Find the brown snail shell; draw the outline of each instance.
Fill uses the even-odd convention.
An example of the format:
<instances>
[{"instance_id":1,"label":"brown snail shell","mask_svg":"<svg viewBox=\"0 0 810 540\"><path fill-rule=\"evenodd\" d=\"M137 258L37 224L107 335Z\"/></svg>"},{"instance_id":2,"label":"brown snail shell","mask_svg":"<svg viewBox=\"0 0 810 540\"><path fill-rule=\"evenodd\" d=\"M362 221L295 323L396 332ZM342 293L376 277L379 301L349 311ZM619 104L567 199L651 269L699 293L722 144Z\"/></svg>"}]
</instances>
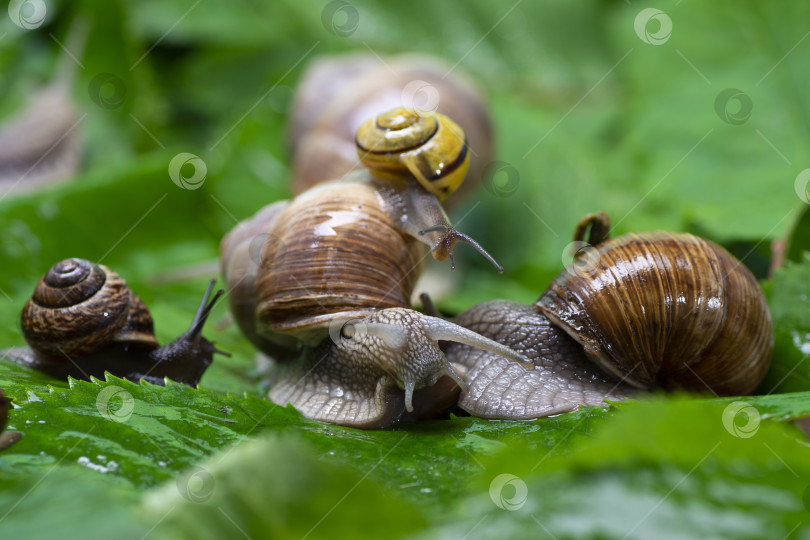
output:
<instances>
[{"instance_id":1,"label":"brown snail shell","mask_svg":"<svg viewBox=\"0 0 810 540\"><path fill-rule=\"evenodd\" d=\"M650 232L624 235L600 244L595 250L587 250L574 269L561 273L535 304L538 309L583 345L585 352L604 370L639 388L663 387L705 390L707 386L721 395L748 394L754 390L768 370L773 346L773 326L765 298L751 272L724 249L713 242L685 233Z\"/></svg>"},{"instance_id":2,"label":"brown snail shell","mask_svg":"<svg viewBox=\"0 0 810 540\"><path fill-rule=\"evenodd\" d=\"M57 263L42 277L22 312L21 321L24 337L31 347L56 358L62 358L85 354L113 342L134 343L153 348L159 345L154 335L153 320L146 306L127 286L125 281L109 268L80 259L70 258Z\"/></svg>"},{"instance_id":3,"label":"brown snail shell","mask_svg":"<svg viewBox=\"0 0 810 540\"><path fill-rule=\"evenodd\" d=\"M337 315L350 311L360 311L408 306L422 258L422 250L417 241L402 234L398 225L380 202L378 191L373 183L355 182L350 185L336 183L323 184L299 196L281 211L277 219L284 225L279 232L269 235L261 253L261 263L256 284L258 300L257 313L259 324L277 332L290 333L304 339L310 328L324 328ZM346 279L345 276L362 276L362 279Z\"/></svg>"},{"instance_id":4,"label":"brown snail shell","mask_svg":"<svg viewBox=\"0 0 810 540\"><path fill-rule=\"evenodd\" d=\"M189 385L196 385L218 350L202 336L202 329L216 302L225 291L220 291L211 298L214 281L210 283L190 328L167 345L160 346L154 335L152 317L141 299L134 294L120 276L106 267L82 259L70 258L55 264L38 283L21 316L23 334L29 346L0 350L3 357L61 378L68 376L88 380L93 376L103 379L105 371L135 381L145 379L155 384L163 384L164 376Z\"/></svg>"},{"instance_id":5,"label":"brown snail shell","mask_svg":"<svg viewBox=\"0 0 810 540\"><path fill-rule=\"evenodd\" d=\"M447 199L451 205L479 187L485 168L493 158L492 122L480 93L472 83L443 61L424 55L404 55L379 59L369 54L356 53L322 58L312 63L301 79L291 111L289 137L293 168L293 191L299 194L317 183L341 177L362 167L357 157L354 135L364 122L383 111L399 107L412 109L420 104L428 108L431 104L407 99L409 85L426 83L426 88L438 98L437 112L453 119L467 135L470 152L470 166L466 181L460 186L458 194Z\"/></svg>"},{"instance_id":6,"label":"brown snail shell","mask_svg":"<svg viewBox=\"0 0 810 540\"><path fill-rule=\"evenodd\" d=\"M418 418L445 411L464 384L456 369L442 354L437 341L458 341L521 361L522 357L507 348L442 319L426 316L409 308L409 301L423 256L421 242L432 246L436 258L446 257L456 236L435 196L411 183L382 180L365 170L331 182L319 184L292 200L273 204L234 229L223 240L221 247L223 273L230 289L229 300L233 314L246 336L263 352L279 360L278 378L267 397L281 405L292 403L304 416L328 422L361 427L384 427L405 418Z\"/></svg>"},{"instance_id":7,"label":"brown snail shell","mask_svg":"<svg viewBox=\"0 0 810 540\"><path fill-rule=\"evenodd\" d=\"M532 369L454 343L445 349L448 361L463 365L469 391L460 399L459 406L472 414L491 418L528 419L569 411L583 405L604 405L607 401L622 399L644 389L659 387L730 395L751 394L764 378L771 363L774 335L770 313L764 295L750 271L727 251L713 242L685 233L654 232L629 234L606 241L610 220L602 213L586 217L578 226L575 240L581 241L586 227L592 225L590 246L554 280L533 306L512 302L492 301L473 306L454 321L516 350L535 364Z\"/></svg>"}]
</instances>

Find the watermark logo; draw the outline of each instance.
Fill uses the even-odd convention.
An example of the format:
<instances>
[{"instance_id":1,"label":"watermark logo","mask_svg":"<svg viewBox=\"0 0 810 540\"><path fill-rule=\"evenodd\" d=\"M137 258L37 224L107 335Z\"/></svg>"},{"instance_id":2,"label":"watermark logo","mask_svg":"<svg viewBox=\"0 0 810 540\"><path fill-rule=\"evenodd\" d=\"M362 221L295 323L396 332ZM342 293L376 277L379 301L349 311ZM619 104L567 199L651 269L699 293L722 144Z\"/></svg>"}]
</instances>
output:
<instances>
[{"instance_id":1,"label":"watermark logo","mask_svg":"<svg viewBox=\"0 0 810 540\"><path fill-rule=\"evenodd\" d=\"M321 16L322 23L325 29L332 34L341 37L347 37L352 35L358 29L360 17L358 10L351 4L342 0L333 0L326 5L322 11Z\"/></svg>"},{"instance_id":2,"label":"watermark logo","mask_svg":"<svg viewBox=\"0 0 810 540\"><path fill-rule=\"evenodd\" d=\"M193 154L184 152L176 155L171 161L168 168L169 175L174 184L183 189L190 190L195 190L201 187L205 180L207 173L207 168L205 162L199 157Z\"/></svg>"},{"instance_id":3,"label":"watermark logo","mask_svg":"<svg viewBox=\"0 0 810 540\"><path fill-rule=\"evenodd\" d=\"M600 256L597 248L587 242L581 241L575 241L570 243L564 248L561 259L566 271L573 276L585 278L593 275L599 267Z\"/></svg>"},{"instance_id":4,"label":"watermark logo","mask_svg":"<svg viewBox=\"0 0 810 540\"><path fill-rule=\"evenodd\" d=\"M740 401L735 401L728 405L724 410L722 416L722 422L724 427L731 435L741 438L751 438L757 433L760 423L760 413L755 407L746 402Z\"/></svg>"},{"instance_id":5,"label":"watermark logo","mask_svg":"<svg viewBox=\"0 0 810 540\"><path fill-rule=\"evenodd\" d=\"M135 405L135 401L131 393L118 386L112 385L104 388L98 393L96 401L96 407L99 412L105 419L121 423L126 422L131 416L134 410Z\"/></svg>"},{"instance_id":6,"label":"watermark logo","mask_svg":"<svg viewBox=\"0 0 810 540\"><path fill-rule=\"evenodd\" d=\"M329 335L332 341L337 345L349 340L357 339L361 336L367 334L367 328L362 319L357 317L349 318L342 317L331 321L329 325Z\"/></svg>"},{"instance_id":7,"label":"watermark logo","mask_svg":"<svg viewBox=\"0 0 810 540\"><path fill-rule=\"evenodd\" d=\"M504 473L499 475L492 480L489 490L490 497L494 504L503 510L512 511L516 511L523 507L527 499L528 493L528 489L526 483L516 476L508 473Z\"/></svg>"},{"instance_id":8,"label":"watermark logo","mask_svg":"<svg viewBox=\"0 0 810 540\"><path fill-rule=\"evenodd\" d=\"M483 176L483 186L488 192L497 197L506 198L511 196L516 193L520 183L520 175L517 169L509 163L502 161L493 161L486 166Z\"/></svg>"},{"instance_id":9,"label":"watermark logo","mask_svg":"<svg viewBox=\"0 0 810 540\"><path fill-rule=\"evenodd\" d=\"M191 502L198 503L202 503L210 499L213 493L215 484L215 480L212 474L207 470L197 465L183 471L178 475L176 483L179 494Z\"/></svg>"},{"instance_id":10,"label":"watermark logo","mask_svg":"<svg viewBox=\"0 0 810 540\"><path fill-rule=\"evenodd\" d=\"M267 233L262 233L253 237L250 242L248 248L248 254L250 259L257 267L261 266L263 249L270 235Z\"/></svg>"},{"instance_id":11,"label":"watermark logo","mask_svg":"<svg viewBox=\"0 0 810 540\"><path fill-rule=\"evenodd\" d=\"M800 172L795 179L794 186L797 195L805 204L810 204L810 192L808 192L808 184L810 184L810 167Z\"/></svg>"},{"instance_id":12,"label":"watermark logo","mask_svg":"<svg viewBox=\"0 0 810 540\"><path fill-rule=\"evenodd\" d=\"M741 125L746 123L752 114L753 107L753 103L750 97L741 90L733 88L727 88L719 93L715 100L715 112L721 120L731 125Z\"/></svg>"},{"instance_id":13,"label":"watermark logo","mask_svg":"<svg viewBox=\"0 0 810 540\"><path fill-rule=\"evenodd\" d=\"M427 82L422 80L413 80L406 84L401 93L401 98L403 106L419 114L426 114L434 112L438 110L440 99L438 88Z\"/></svg>"},{"instance_id":14,"label":"watermark logo","mask_svg":"<svg viewBox=\"0 0 810 540\"><path fill-rule=\"evenodd\" d=\"M8 6L8 13L13 23L21 28L29 30L38 28L44 23L47 13L46 4L41 0L11 0Z\"/></svg>"},{"instance_id":15,"label":"watermark logo","mask_svg":"<svg viewBox=\"0 0 810 540\"><path fill-rule=\"evenodd\" d=\"M653 45L661 45L667 42L671 35L673 27L671 18L664 12L655 8L645 8L638 13L634 21L634 28L637 35L643 42Z\"/></svg>"},{"instance_id":16,"label":"watermark logo","mask_svg":"<svg viewBox=\"0 0 810 540\"><path fill-rule=\"evenodd\" d=\"M122 79L113 74L104 72L98 74L92 78L88 86L88 94L92 101L98 106L104 109L115 109L121 106L124 102L126 94L126 85Z\"/></svg>"}]
</instances>

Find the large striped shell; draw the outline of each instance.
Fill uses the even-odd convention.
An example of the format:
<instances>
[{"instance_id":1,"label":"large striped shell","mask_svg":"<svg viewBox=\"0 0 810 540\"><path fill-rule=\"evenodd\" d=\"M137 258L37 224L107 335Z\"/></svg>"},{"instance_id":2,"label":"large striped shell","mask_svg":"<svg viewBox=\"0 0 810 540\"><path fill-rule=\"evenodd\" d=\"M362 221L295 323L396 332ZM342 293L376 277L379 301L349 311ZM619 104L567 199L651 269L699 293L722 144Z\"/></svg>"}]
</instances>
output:
<instances>
[{"instance_id":1,"label":"large striped shell","mask_svg":"<svg viewBox=\"0 0 810 540\"><path fill-rule=\"evenodd\" d=\"M403 233L388 212L375 186L367 181L341 181L319 185L292 200L273 219L273 227L268 228L255 277L256 317L260 333L272 332L293 335L302 340L314 343L323 337L330 321L349 312L361 312L396 307L409 307L410 298L423 256L420 244Z\"/></svg>"},{"instance_id":2,"label":"large striped shell","mask_svg":"<svg viewBox=\"0 0 810 540\"><path fill-rule=\"evenodd\" d=\"M341 177L351 171L362 168L355 146L355 136L359 127L369 118L396 107L431 110L454 119L467 135L471 155L469 173L457 193L447 199L450 204L479 188L486 167L493 158L492 122L484 101L475 86L450 65L427 55L408 55L380 58L370 54L354 53L321 57L311 65L302 78L291 113L289 136L293 168L293 191L298 194L318 183Z\"/></svg>"},{"instance_id":3,"label":"large striped shell","mask_svg":"<svg viewBox=\"0 0 810 540\"><path fill-rule=\"evenodd\" d=\"M583 345L585 352L605 370L636 386L648 388L654 386L712 391L728 395L751 393L763 378L770 364L773 346L773 326L764 296L751 272L724 249L709 241L687 234L652 232L624 235L605 242L588 251L557 277L535 304L538 309Z\"/></svg>"},{"instance_id":4,"label":"large striped shell","mask_svg":"<svg viewBox=\"0 0 810 540\"><path fill-rule=\"evenodd\" d=\"M98 265L82 259L70 258L55 264L38 283L32 296L24 307L21 318L23 334L30 347L48 356L62 359L81 356L100 349L113 342L137 343L149 347L157 347L158 343L153 333L153 321L146 306L128 287L126 283L119 275L103 265Z\"/></svg>"}]
</instances>

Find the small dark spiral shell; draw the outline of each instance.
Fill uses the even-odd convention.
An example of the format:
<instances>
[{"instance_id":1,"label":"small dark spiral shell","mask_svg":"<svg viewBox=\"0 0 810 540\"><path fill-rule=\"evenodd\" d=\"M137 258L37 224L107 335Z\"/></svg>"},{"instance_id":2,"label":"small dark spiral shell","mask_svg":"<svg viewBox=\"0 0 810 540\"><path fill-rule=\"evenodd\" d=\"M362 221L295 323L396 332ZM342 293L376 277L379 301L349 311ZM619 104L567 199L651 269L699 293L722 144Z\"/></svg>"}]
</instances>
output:
<instances>
[{"instance_id":1,"label":"small dark spiral shell","mask_svg":"<svg viewBox=\"0 0 810 540\"><path fill-rule=\"evenodd\" d=\"M130 291L125 282L120 276L106 267L81 259L72 258L63 260L52 267L36 286L33 296L26 304L22 313L22 328L25 339L32 348L46 355L55 357L78 356L97 350L113 341L138 343L151 347L159 346L154 336L152 318L142 301Z\"/></svg>"}]
</instances>

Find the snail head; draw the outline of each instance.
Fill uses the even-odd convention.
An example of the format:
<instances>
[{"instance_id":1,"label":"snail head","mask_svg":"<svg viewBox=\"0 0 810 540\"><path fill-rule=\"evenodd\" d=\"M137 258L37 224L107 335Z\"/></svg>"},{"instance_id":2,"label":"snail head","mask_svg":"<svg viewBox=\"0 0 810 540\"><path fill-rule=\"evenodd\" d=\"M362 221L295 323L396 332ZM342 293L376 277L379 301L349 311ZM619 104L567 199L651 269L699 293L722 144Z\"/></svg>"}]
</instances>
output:
<instances>
[{"instance_id":1,"label":"snail head","mask_svg":"<svg viewBox=\"0 0 810 540\"><path fill-rule=\"evenodd\" d=\"M356 372L353 376L362 376L363 366L373 366L383 371L400 388L405 390L405 407L410 412L414 411L412 401L414 390L435 384L441 376L447 375L457 383L464 392L467 388L465 382L440 349L438 341L453 341L495 353L525 365L530 365L526 358L507 347L464 328L439 318L425 315L409 309L391 308L374 312L369 315L348 320L330 333L333 342L332 353L346 368Z\"/></svg>"}]
</instances>

